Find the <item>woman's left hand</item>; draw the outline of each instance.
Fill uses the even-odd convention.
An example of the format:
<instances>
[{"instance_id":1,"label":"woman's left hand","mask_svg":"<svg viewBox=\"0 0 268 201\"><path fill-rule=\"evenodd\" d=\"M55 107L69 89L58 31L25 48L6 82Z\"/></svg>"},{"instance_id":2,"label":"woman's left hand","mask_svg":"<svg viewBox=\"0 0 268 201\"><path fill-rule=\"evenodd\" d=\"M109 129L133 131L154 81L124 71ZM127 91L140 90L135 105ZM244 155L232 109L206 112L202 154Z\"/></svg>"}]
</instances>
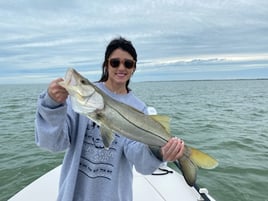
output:
<instances>
[{"instance_id":1,"label":"woman's left hand","mask_svg":"<svg viewBox=\"0 0 268 201\"><path fill-rule=\"evenodd\" d=\"M183 140L179 139L180 138L173 137L162 147L161 148L161 152L164 161L174 161L182 157L184 152L184 144Z\"/></svg>"}]
</instances>

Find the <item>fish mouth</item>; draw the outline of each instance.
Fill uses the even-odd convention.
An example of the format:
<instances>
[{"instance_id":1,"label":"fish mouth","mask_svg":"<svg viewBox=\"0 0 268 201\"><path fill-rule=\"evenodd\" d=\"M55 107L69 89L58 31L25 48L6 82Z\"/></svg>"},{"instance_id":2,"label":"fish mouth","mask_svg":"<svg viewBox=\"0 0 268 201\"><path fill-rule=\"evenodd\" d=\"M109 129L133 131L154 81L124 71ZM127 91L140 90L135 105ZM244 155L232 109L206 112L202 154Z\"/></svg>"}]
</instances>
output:
<instances>
[{"instance_id":1,"label":"fish mouth","mask_svg":"<svg viewBox=\"0 0 268 201\"><path fill-rule=\"evenodd\" d=\"M67 90L70 95L72 95L77 96L80 91L78 90L77 90L79 83L78 85L79 76L78 74L74 69L70 68L66 71L66 73L63 81L59 82L58 84Z\"/></svg>"},{"instance_id":2,"label":"fish mouth","mask_svg":"<svg viewBox=\"0 0 268 201\"><path fill-rule=\"evenodd\" d=\"M69 68L66 73L65 78L65 84L68 85L74 86L78 85L78 79L79 81L82 76L77 72L77 71L72 68Z\"/></svg>"},{"instance_id":3,"label":"fish mouth","mask_svg":"<svg viewBox=\"0 0 268 201\"><path fill-rule=\"evenodd\" d=\"M73 68L69 68L66 73L65 76L64 81L60 83L60 85L67 89L68 89L69 93L72 92L78 94L83 97L85 96L89 96L95 91L90 85L89 81L81 75L74 69Z\"/></svg>"},{"instance_id":4,"label":"fish mouth","mask_svg":"<svg viewBox=\"0 0 268 201\"><path fill-rule=\"evenodd\" d=\"M88 112L92 112L96 110L97 109L103 109L104 105L104 102L102 96L98 94L93 86L93 85L89 80L78 73L75 69L71 68L69 68L66 73L65 76L64 81L60 82L59 84L66 89L71 96L74 100L75 104ZM80 110L77 106L77 111L81 111Z\"/></svg>"}]
</instances>

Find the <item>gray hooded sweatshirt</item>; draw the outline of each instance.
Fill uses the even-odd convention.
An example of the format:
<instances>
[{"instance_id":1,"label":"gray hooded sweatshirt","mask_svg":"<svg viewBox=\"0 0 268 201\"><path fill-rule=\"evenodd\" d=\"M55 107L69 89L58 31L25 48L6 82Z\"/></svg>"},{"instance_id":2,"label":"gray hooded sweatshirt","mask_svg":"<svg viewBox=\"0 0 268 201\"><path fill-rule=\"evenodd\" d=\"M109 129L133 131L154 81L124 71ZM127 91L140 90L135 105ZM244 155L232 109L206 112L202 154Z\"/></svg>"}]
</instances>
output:
<instances>
[{"instance_id":1,"label":"gray hooded sweatshirt","mask_svg":"<svg viewBox=\"0 0 268 201\"><path fill-rule=\"evenodd\" d=\"M35 134L36 144L45 149L55 152L65 151L65 155L62 167L59 185L58 201L132 201L132 182L133 178L132 171L134 165L136 170L143 174L151 174L163 162L155 156L147 145L126 138L117 133L113 142L108 150L104 148L98 126L86 117L73 111L71 107L71 103L69 99L63 104L59 104L52 100L45 91L39 96L35 124ZM119 101L129 105L145 113L147 109L146 105L136 97L135 97L131 90L128 94L123 95L115 94L108 90L103 83L95 83L98 87L111 97Z\"/></svg>"}]
</instances>

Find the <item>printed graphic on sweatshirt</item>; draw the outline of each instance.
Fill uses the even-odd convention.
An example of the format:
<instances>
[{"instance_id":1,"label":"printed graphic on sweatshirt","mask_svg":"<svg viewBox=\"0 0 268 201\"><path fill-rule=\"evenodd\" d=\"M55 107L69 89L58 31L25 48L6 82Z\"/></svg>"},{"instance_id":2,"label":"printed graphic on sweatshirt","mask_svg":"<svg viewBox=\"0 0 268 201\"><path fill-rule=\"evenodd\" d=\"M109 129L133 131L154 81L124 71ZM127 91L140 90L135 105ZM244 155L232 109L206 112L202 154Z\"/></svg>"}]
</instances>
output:
<instances>
[{"instance_id":1,"label":"printed graphic on sweatshirt","mask_svg":"<svg viewBox=\"0 0 268 201\"><path fill-rule=\"evenodd\" d=\"M84 139L82 152L81 156L80 161L79 171L84 175L92 179L99 178L103 178L109 180L111 180L112 177L113 167L112 161L114 161L114 156L116 152L117 144L120 137L120 136L116 135L114 140L109 148L110 149L105 149L101 138L99 132L99 128L95 125L89 125Z\"/></svg>"}]
</instances>

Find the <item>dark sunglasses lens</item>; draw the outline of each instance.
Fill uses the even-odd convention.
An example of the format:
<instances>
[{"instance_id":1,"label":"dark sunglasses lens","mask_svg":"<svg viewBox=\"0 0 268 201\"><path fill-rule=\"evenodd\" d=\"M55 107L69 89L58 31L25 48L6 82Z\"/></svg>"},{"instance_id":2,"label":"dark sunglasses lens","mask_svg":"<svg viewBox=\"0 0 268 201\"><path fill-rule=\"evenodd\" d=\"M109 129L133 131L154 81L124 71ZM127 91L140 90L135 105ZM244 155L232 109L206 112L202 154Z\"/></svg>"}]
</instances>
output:
<instances>
[{"instance_id":1,"label":"dark sunglasses lens","mask_svg":"<svg viewBox=\"0 0 268 201\"><path fill-rule=\"evenodd\" d=\"M135 63L131 60L125 60L124 64L126 68L130 69L133 68L134 64Z\"/></svg>"},{"instance_id":2,"label":"dark sunglasses lens","mask_svg":"<svg viewBox=\"0 0 268 201\"><path fill-rule=\"evenodd\" d=\"M114 68L118 67L120 64L120 60L118 59L111 59L110 61L110 65Z\"/></svg>"}]
</instances>

